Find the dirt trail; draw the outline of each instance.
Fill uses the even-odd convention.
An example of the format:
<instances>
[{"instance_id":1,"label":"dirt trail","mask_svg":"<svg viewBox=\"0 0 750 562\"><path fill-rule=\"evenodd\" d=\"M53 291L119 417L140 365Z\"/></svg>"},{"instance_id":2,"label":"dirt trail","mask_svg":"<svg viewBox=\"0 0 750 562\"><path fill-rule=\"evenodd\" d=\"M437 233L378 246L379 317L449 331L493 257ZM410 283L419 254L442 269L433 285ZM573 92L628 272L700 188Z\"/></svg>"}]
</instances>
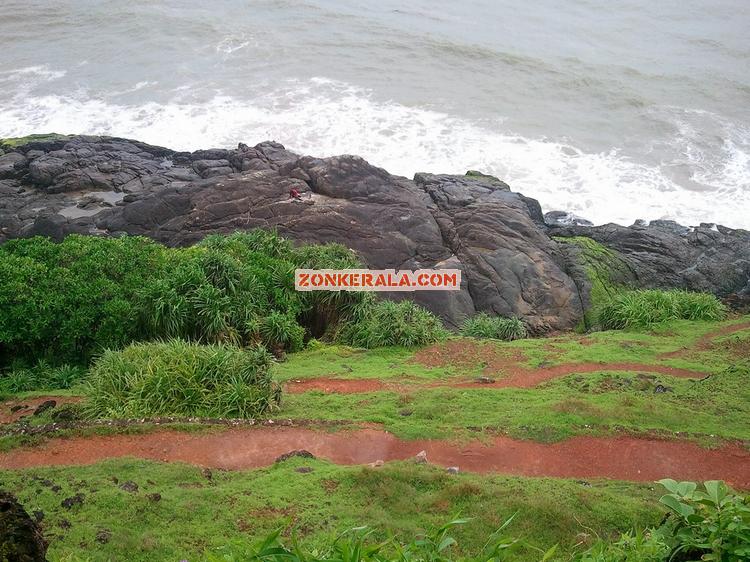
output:
<instances>
[{"instance_id":1,"label":"dirt trail","mask_svg":"<svg viewBox=\"0 0 750 562\"><path fill-rule=\"evenodd\" d=\"M49 400L54 400L57 406L81 401L80 397L42 396L37 397L11 400L0 403L0 424L5 424L12 423L24 417L32 415L39 405Z\"/></svg>"},{"instance_id":2,"label":"dirt trail","mask_svg":"<svg viewBox=\"0 0 750 562\"><path fill-rule=\"evenodd\" d=\"M0 454L0 468L13 469L53 465L89 465L105 459L131 456L161 461L181 461L200 466L228 469L247 469L271 465L278 456L293 450L303 449L338 464L353 465L410 458L424 449L430 462L442 466L459 466L462 471L519 475L582 478L608 478L635 481L651 481L666 477L693 480L722 479L739 488L750 489L750 452L739 445L727 445L710 451L690 442L621 437L611 438L576 437L559 443L547 444L497 437L490 445L477 442L466 444L437 440L403 441L387 432L371 429L330 433L298 428L229 429L219 433L201 434L166 431L137 435L117 435L53 439L37 447L16 449Z\"/></svg>"},{"instance_id":3,"label":"dirt trail","mask_svg":"<svg viewBox=\"0 0 750 562\"><path fill-rule=\"evenodd\" d=\"M750 328L750 322L744 322L736 324L730 325L719 328L701 336L693 346L689 347L684 347L677 350L660 354L658 358L670 358L679 357L685 355L691 351L705 351L710 350L713 346L713 340L723 336L727 336Z\"/></svg>"},{"instance_id":4,"label":"dirt trail","mask_svg":"<svg viewBox=\"0 0 750 562\"><path fill-rule=\"evenodd\" d=\"M582 374L603 371L614 371L655 373L684 378L704 378L708 373L655 364L627 363L578 363L557 365L529 370L521 364L523 357L517 349L509 355L508 351L499 350L492 344L485 342L476 342L468 345L463 341L449 341L418 351L412 361L427 366L473 366L481 358L486 365L483 377L471 380L444 380L431 383L424 383L414 379L407 381L400 379L343 379L323 377L290 381L285 384L285 392L300 393L311 391L321 391L327 393L353 394L386 390L401 392L407 383L416 386L467 388L481 387L498 388L530 388L549 380L574 374ZM750 328L750 321L719 328L701 336L692 348L685 348L660 354L659 359L681 356L691 349L704 350L710 349L713 339ZM492 374L503 371L507 373L495 378Z\"/></svg>"},{"instance_id":5,"label":"dirt trail","mask_svg":"<svg viewBox=\"0 0 750 562\"><path fill-rule=\"evenodd\" d=\"M704 378L707 373L660 365L632 363L573 363L534 369L530 369L514 366L502 378L494 379L486 376L470 380L462 379L418 383L411 379L412 388L426 387L481 388L531 388L545 381L573 374L581 374L605 371L616 371L646 373L655 373L686 378ZM289 393L301 393L315 390L330 393L350 394L388 390L399 392L405 388L403 379L337 379L323 377L286 382L284 390Z\"/></svg>"}]
</instances>

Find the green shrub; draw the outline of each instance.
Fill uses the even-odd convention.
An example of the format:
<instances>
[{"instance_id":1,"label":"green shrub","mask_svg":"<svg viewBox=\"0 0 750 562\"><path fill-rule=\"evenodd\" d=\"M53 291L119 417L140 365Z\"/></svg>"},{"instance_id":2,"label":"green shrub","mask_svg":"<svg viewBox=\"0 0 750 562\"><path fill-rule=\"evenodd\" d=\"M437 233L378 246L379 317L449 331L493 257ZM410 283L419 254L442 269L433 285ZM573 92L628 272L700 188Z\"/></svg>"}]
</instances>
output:
<instances>
[{"instance_id":1,"label":"green shrub","mask_svg":"<svg viewBox=\"0 0 750 562\"><path fill-rule=\"evenodd\" d=\"M520 319L514 318L506 318L495 316L490 316L485 313L480 313L466 320L461 329L461 334L468 337L496 339L510 341L524 338L528 335L524 324Z\"/></svg>"},{"instance_id":2,"label":"green shrub","mask_svg":"<svg viewBox=\"0 0 750 562\"><path fill-rule=\"evenodd\" d=\"M336 338L339 343L358 347L371 348L389 346L401 346L408 347L421 346L441 340L447 336L447 332L438 318L423 308L408 300L398 302L388 301L375 301L371 297L362 303L346 320L337 334Z\"/></svg>"},{"instance_id":3,"label":"green shrub","mask_svg":"<svg viewBox=\"0 0 750 562\"><path fill-rule=\"evenodd\" d=\"M135 340L177 337L207 343L231 343L241 345L263 343L271 348L300 349L307 331L318 338L354 309L364 298L362 293L342 292L295 292L293 274L296 267L348 268L361 266L353 252L338 244L295 246L274 232L259 230L227 236L212 235L191 248L168 248L141 237L108 238L72 235L57 243L42 237L9 241L0 247L0 361L0 367L19 357L31 362L41 359L54 363L84 363L104 349L118 349Z\"/></svg>"},{"instance_id":4,"label":"green shrub","mask_svg":"<svg viewBox=\"0 0 750 562\"><path fill-rule=\"evenodd\" d=\"M149 280L160 275L166 267L168 249L144 238L130 237L116 239L71 235L58 244L41 237L11 240L0 246L0 326L0 365L16 358L23 358L32 362L42 358L54 363L84 363L96 350L108 347L121 347L138 335L138 310L136 295Z\"/></svg>"},{"instance_id":5,"label":"green shrub","mask_svg":"<svg viewBox=\"0 0 750 562\"><path fill-rule=\"evenodd\" d=\"M362 299L361 293L297 292L294 288L294 269L300 267L334 268L359 266L353 253L341 245L303 246L297 248L274 232L257 230L247 233L238 233L228 236L210 236L194 247L183 251L173 268L143 291L143 318L149 338L176 337L209 343L232 343L241 345L262 343L271 349L297 350L302 348L307 328L314 335L323 332Z\"/></svg>"},{"instance_id":6,"label":"green shrub","mask_svg":"<svg viewBox=\"0 0 750 562\"><path fill-rule=\"evenodd\" d=\"M53 367L43 360L31 367L13 367L7 372L0 375L0 393L8 393L12 394L35 390L54 390L70 388L82 380L85 375L85 371L82 367L65 364Z\"/></svg>"},{"instance_id":7,"label":"green shrub","mask_svg":"<svg viewBox=\"0 0 750 562\"><path fill-rule=\"evenodd\" d=\"M88 416L94 417L135 417L169 415L184 416L251 418L265 414L279 399L279 388L272 382L269 370L272 360L265 348L258 346L245 350L222 344L202 345L175 339L170 341L132 344L121 351L106 351L91 367L86 386Z\"/></svg>"},{"instance_id":8,"label":"green shrub","mask_svg":"<svg viewBox=\"0 0 750 562\"><path fill-rule=\"evenodd\" d=\"M681 290L636 290L623 292L614 296L611 300L602 306L598 314L598 321L603 329L644 328L662 322L676 319L699 320L722 320L726 314L726 310L723 304L712 294L690 292Z\"/></svg>"},{"instance_id":9,"label":"green shrub","mask_svg":"<svg viewBox=\"0 0 750 562\"><path fill-rule=\"evenodd\" d=\"M614 543L600 542L575 559L580 562L676 562L706 560L721 562L738 562L750 559L750 498L734 493L721 481L706 481L701 491L695 482L676 482L670 478L659 481L669 493L661 497L660 501L670 512L660 527L627 533Z\"/></svg>"}]
</instances>

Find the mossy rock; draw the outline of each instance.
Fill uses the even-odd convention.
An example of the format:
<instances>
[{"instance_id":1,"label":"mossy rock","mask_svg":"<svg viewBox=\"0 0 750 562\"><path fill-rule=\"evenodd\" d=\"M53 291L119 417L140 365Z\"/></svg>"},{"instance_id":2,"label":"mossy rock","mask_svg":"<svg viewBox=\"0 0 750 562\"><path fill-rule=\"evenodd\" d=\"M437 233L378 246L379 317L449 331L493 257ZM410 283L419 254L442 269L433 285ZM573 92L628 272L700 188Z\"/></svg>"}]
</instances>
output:
<instances>
[{"instance_id":1,"label":"mossy rock","mask_svg":"<svg viewBox=\"0 0 750 562\"><path fill-rule=\"evenodd\" d=\"M564 237L554 236L555 240L563 244L568 251L567 256L571 269L569 273L578 286L584 310L584 317L577 327L577 331L585 331L593 327L595 322L596 312L600 306L608 301L617 293L634 285L635 275L631 268L616 251L586 236Z\"/></svg>"},{"instance_id":2,"label":"mossy rock","mask_svg":"<svg viewBox=\"0 0 750 562\"><path fill-rule=\"evenodd\" d=\"M54 133L47 133L43 134L34 134L22 137L8 138L0 139L0 149L9 150L20 147L33 142L45 142L59 140L66 140L72 137L70 135L66 135Z\"/></svg>"}]
</instances>

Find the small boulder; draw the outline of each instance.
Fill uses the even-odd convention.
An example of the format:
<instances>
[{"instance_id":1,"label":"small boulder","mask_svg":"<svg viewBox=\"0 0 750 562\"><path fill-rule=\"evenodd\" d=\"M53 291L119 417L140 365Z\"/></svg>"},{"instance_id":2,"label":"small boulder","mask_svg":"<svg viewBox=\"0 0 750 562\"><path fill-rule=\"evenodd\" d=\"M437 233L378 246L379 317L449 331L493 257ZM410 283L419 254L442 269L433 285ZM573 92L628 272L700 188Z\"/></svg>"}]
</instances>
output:
<instances>
[{"instance_id":1,"label":"small boulder","mask_svg":"<svg viewBox=\"0 0 750 562\"><path fill-rule=\"evenodd\" d=\"M101 543L99 544L104 544L108 543L110 539L112 534L110 530L106 529L100 529L96 534L95 538L96 542Z\"/></svg>"},{"instance_id":2,"label":"small boulder","mask_svg":"<svg viewBox=\"0 0 750 562\"><path fill-rule=\"evenodd\" d=\"M384 461L380 459L368 464L369 467L375 468L379 468L383 466L384 465Z\"/></svg>"},{"instance_id":3,"label":"small boulder","mask_svg":"<svg viewBox=\"0 0 750 562\"><path fill-rule=\"evenodd\" d=\"M71 509L74 505L81 505L84 501L86 495L79 493L73 496L66 498L61 502L61 506L67 509Z\"/></svg>"},{"instance_id":4,"label":"small boulder","mask_svg":"<svg viewBox=\"0 0 750 562\"><path fill-rule=\"evenodd\" d=\"M458 474L459 472L459 467L457 466L446 467L446 472L450 474Z\"/></svg>"},{"instance_id":5,"label":"small boulder","mask_svg":"<svg viewBox=\"0 0 750 562\"><path fill-rule=\"evenodd\" d=\"M54 400L46 400L37 407L33 413L34 416L38 416L48 410L55 408L58 403Z\"/></svg>"},{"instance_id":6,"label":"small boulder","mask_svg":"<svg viewBox=\"0 0 750 562\"><path fill-rule=\"evenodd\" d=\"M161 501L162 497L161 497L160 493L151 493L146 495L147 499L153 502L157 502Z\"/></svg>"},{"instance_id":7,"label":"small boulder","mask_svg":"<svg viewBox=\"0 0 750 562\"><path fill-rule=\"evenodd\" d=\"M131 481L127 481L125 482L119 486L119 488L125 491L132 493L137 493L139 488L137 484L135 482Z\"/></svg>"},{"instance_id":8,"label":"small boulder","mask_svg":"<svg viewBox=\"0 0 750 562\"><path fill-rule=\"evenodd\" d=\"M428 462L427 456L427 452L423 450L416 455L414 459L417 464L424 464Z\"/></svg>"}]
</instances>

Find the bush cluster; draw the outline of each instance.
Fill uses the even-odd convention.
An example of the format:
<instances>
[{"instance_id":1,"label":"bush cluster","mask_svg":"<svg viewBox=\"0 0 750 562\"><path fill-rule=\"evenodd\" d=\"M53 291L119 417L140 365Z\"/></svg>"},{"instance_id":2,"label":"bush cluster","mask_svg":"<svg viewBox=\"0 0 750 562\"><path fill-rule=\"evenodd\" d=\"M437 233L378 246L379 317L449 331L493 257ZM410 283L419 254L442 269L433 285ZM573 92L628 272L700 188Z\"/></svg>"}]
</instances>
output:
<instances>
[{"instance_id":1,"label":"bush cluster","mask_svg":"<svg viewBox=\"0 0 750 562\"><path fill-rule=\"evenodd\" d=\"M388 301L375 301L371 298L366 298L347 318L336 335L336 340L340 343L357 347L370 348L389 346L401 346L410 347L424 345L438 341L447 337L447 332L438 318L423 308L408 300L398 302Z\"/></svg>"},{"instance_id":2,"label":"bush cluster","mask_svg":"<svg viewBox=\"0 0 750 562\"><path fill-rule=\"evenodd\" d=\"M0 366L21 359L31 363L41 359L58 364L67 362L83 364L103 349L121 348L131 342L146 339L179 337L207 343L229 342L243 345L261 343L273 349L299 350L308 327L317 337L362 301L362 293L297 293L293 286L293 271L296 267L349 268L361 265L351 251L337 244L296 247L273 232L257 231L226 236L211 236L191 248L168 248L141 237L106 238L72 235L57 243L41 237L8 241L0 250Z\"/></svg>"},{"instance_id":3,"label":"bush cluster","mask_svg":"<svg viewBox=\"0 0 750 562\"><path fill-rule=\"evenodd\" d=\"M491 316L485 313L480 313L464 321L461 330L461 335L469 337L495 339L509 341L525 338L527 335L527 331L523 322L517 318L507 318L496 316Z\"/></svg>"},{"instance_id":4,"label":"bush cluster","mask_svg":"<svg viewBox=\"0 0 750 562\"><path fill-rule=\"evenodd\" d=\"M107 239L88 236L68 236L61 244L42 237L12 240L0 246L0 327L0 365L25 358L31 364L42 358L52 363L85 363L94 351L106 347L121 347L138 336L140 310L137 293L153 279L160 277L168 268L169 249L146 239L134 237Z\"/></svg>"},{"instance_id":5,"label":"bush cluster","mask_svg":"<svg viewBox=\"0 0 750 562\"><path fill-rule=\"evenodd\" d=\"M243 349L225 344L198 344L174 339L161 342L135 343L119 351L106 351L93 364L86 382L86 412L90 417L103 418L112 417L177 416L252 418L267 412L279 399L279 390L270 376L271 355L261 346Z\"/></svg>"},{"instance_id":6,"label":"bush cluster","mask_svg":"<svg viewBox=\"0 0 750 562\"><path fill-rule=\"evenodd\" d=\"M679 319L694 320L722 320L726 314L725 306L713 295L679 290L633 290L619 293L614 296L606 303L602 305L598 313L598 321L601 327L607 329L644 328L666 321Z\"/></svg>"}]
</instances>

